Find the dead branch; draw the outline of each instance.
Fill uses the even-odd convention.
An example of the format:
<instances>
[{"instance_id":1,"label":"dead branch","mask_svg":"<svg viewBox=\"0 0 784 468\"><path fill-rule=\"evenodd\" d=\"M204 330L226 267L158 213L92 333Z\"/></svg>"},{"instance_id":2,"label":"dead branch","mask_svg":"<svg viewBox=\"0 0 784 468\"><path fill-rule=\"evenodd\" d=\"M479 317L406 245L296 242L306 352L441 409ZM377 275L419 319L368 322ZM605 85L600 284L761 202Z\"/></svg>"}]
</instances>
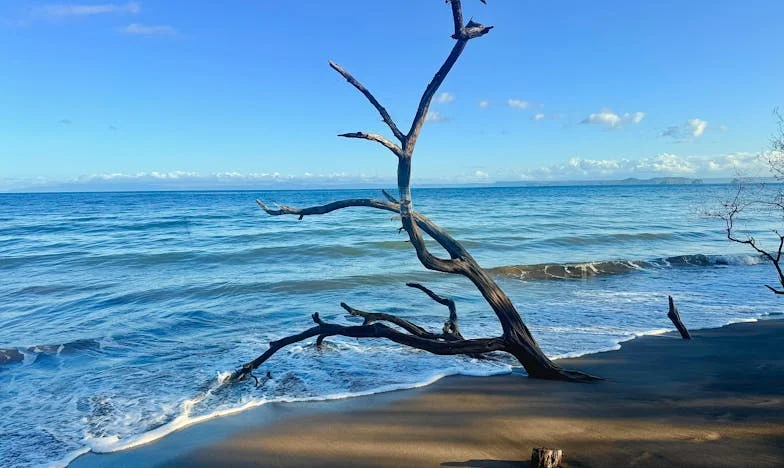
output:
<instances>
[{"instance_id":1,"label":"dead branch","mask_svg":"<svg viewBox=\"0 0 784 468\"><path fill-rule=\"evenodd\" d=\"M756 204L771 205L779 207L781 202L776 200L770 202L763 200L744 200L742 196L746 187L742 183L738 183L737 191L733 199L724 203L724 211L712 215L725 221L726 238L733 242L748 245L755 251L771 262L777 272L779 283L783 289L777 289L770 285L766 284L765 287L774 293L780 295L784 295L784 270L781 265L782 253L784 250L784 236L774 229L773 232L778 238L778 246L775 252L769 251L759 246L755 238L749 234L745 238L739 237L736 233L735 225L736 219L744 210Z\"/></svg>"},{"instance_id":2,"label":"dead branch","mask_svg":"<svg viewBox=\"0 0 784 468\"><path fill-rule=\"evenodd\" d=\"M296 208L283 205L278 205L278 209L272 209L268 207L260 200L256 200L257 204L268 214L272 216L291 215L305 216L326 214L334 211L351 207L367 207L399 213L399 207L392 203L381 200L373 199L347 199L322 205L305 208Z\"/></svg>"},{"instance_id":3,"label":"dead branch","mask_svg":"<svg viewBox=\"0 0 784 468\"><path fill-rule=\"evenodd\" d=\"M292 344L320 335L327 337L332 336L341 336L353 338L383 338L407 346L439 355L480 354L496 351L505 350L506 344L502 338L489 338L454 341L441 341L424 338L398 331L386 325L379 323L357 326L345 326L327 323L322 320L318 313L313 313L312 318L316 325L300 333L270 343L268 350L254 360L247 363L238 369L230 376L229 381L241 381L278 351Z\"/></svg>"},{"instance_id":4,"label":"dead branch","mask_svg":"<svg viewBox=\"0 0 784 468\"><path fill-rule=\"evenodd\" d=\"M456 305L453 299L441 297L426 287L418 283L406 283L407 286L418 289L422 291L439 304L447 306L450 313L448 320L444 323L443 330L443 334L452 336L457 339L462 339L463 337L459 330Z\"/></svg>"},{"instance_id":5,"label":"dead branch","mask_svg":"<svg viewBox=\"0 0 784 468\"><path fill-rule=\"evenodd\" d=\"M404 150L409 157L413 155L413 151L425 120L431 103L434 96L464 50L469 40L482 36L490 32L493 26L484 26L471 20L467 25L463 26L462 4L460 0L450 1L452 11L454 27L454 33L452 37L457 41L447 58L426 88L421 98L413 121L404 145Z\"/></svg>"},{"instance_id":6,"label":"dead branch","mask_svg":"<svg viewBox=\"0 0 784 468\"><path fill-rule=\"evenodd\" d=\"M379 143L387 148L395 154L396 156L401 157L404 155L403 150L397 145L393 143L384 137L380 135L374 133L358 132L349 133L339 134L338 137L361 139L372 141Z\"/></svg>"},{"instance_id":7,"label":"dead branch","mask_svg":"<svg viewBox=\"0 0 784 468\"><path fill-rule=\"evenodd\" d=\"M673 300L672 296L668 296L669 306L669 310L667 315L675 326L684 340L690 340L691 337L688 330L682 322L680 316L679 312Z\"/></svg>"},{"instance_id":8,"label":"dead branch","mask_svg":"<svg viewBox=\"0 0 784 468\"><path fill-rule=\"evenodd\" d=\"M402 328L409 333L413 335L428 339L437 340L442 339L441 336L427 331L423 328L409 321L395 315L384 313L367 312L356 309L341 301L340 306L351 315L363 318L363 325L368 325L377 322L389 322Z\"/></svg>"},{"instance_id":9,"label":"dead branch","mask_svg":"<svg viewBox=\"0 0 784 468\"><path fill-rule=\"evenodd\" d=\"M384 189L381 189L382 193L385 197L389 201L396 204L399 204L399 201L397 199Z\"/></svg>"},{"instance_id":10,"label":"dead branch","mask_svg":"<svg viewBox=\"0 0 784 468\"><path fill-rule=\"evenodd\" d=\"M382 192L393 202L374 199L352 199L342 200L322 205L303 208L290 207L285 205L278 205L278 209L272 209L268 207L260 200L256 200L257 204L268 214L272 216L292 215L299 216L300 221L304 216L321 215L342 209L354 207L368 207L400 214L400 205L387 191ZM449 234L422 214L414 213L417 225L436 241L454 258L467 255L465 249Z\"/></svg>"},{"instance_id":11,"label":"dead branch","mask_svg":"<svg viewBox=\"0 0 784 468\"><path fill-rule=\"evenodd\" d=\"M406 137L399 129L387 111L384 106L382 106L372 93L349 73L337 64L329 60L329 65L349 82L353 86L362 93L379 112L383 120L389 127L397 139L404 145Z\"/></svg>"},{"instance_id":12,"label":"dead branch","mask_svg":"<svg viewBox=\"0 0 784 468\"><path fill-rule=\"evenodd\" d=\"M759 188L759 193L747 194L748 188L742 177L738 177L736 185L737 190L733 198L723 202L720 211L706 213L710 216L724 220L727 240L737 243L747 245L771 263L776 271L780 288L765 284L766 288L778 295L784 295L784 273L781 263L784 246L784 236L776 229L771 229L777 238L778 244L775 251L763 248L750 233L739 234L736 224L736 219L742 215L745 210L762 207L773 210L778 222L781 219L777 217L784 214L784 192L778 186L772 196L764 193L765 183L754 184ZM784 180L784 118L776 108L773 113L777 117L778 133L771 139L771 150L768 154L767 159L768 168L774 179L780 182Z\"/></svg>"}]
</instances>

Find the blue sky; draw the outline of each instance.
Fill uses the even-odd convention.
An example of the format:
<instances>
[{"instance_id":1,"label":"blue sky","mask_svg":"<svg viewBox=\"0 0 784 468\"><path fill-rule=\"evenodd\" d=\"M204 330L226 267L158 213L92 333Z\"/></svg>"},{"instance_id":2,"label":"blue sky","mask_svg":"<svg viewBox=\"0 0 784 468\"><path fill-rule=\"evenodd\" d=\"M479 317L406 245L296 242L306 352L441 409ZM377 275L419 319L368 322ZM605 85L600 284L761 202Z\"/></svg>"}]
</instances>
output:
<instances>
[{"instance_id":1,"label":"blue sky","mask_svg":"<svg viewBox=\"0 0 784 468\"><path fill-rule=\"evenodd\" d=\"M337 132L386 130L372 107L326 64L329 59L341 64L375 93L402 127L407 129L421 92L451 48L451 15L443 0L300 2L235 0L203 2L173 0L123 1L2 1L0 11L0 191L58 183L160 180L207 183L213 179L262 183L392 180L395 157L373 143L336 138ZM752 166L776 128L772 108L784 104L784 45L780 30L784 1L545 2L492 0L486 6L475 0L465 0L465 15L496 27L488 36L472 41L443 87L419 143L414 163L415 178L422 181L467 182L530 179L570 179L662 176L725 177Z\"/></svg>"}]
</instances>

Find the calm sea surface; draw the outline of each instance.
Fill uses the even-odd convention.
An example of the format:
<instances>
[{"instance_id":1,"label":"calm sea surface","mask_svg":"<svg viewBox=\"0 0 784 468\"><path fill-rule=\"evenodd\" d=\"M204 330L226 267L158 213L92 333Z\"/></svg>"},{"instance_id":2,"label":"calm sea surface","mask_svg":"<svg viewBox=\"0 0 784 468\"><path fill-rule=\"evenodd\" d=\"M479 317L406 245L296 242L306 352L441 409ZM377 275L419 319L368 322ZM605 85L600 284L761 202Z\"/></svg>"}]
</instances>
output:
<instances>
[{"instance_id":1,"label":"calm sea surface","mask_svg":"<svg viewBox=\"0 0 784 468\"><path fill-rule=\"evenodd\" d=\"M438 330L448 311L403 284L415 280L457 300L463 334L474 337L501 334L494 316L466 279L424 271L389 213L359 208L298 221L295 217L266 217L253 199L303 206L352 197L376 197L377 191L284 191L270 192L93 193L85 194L0 194L0 466L62 465L86 450L113 451L147 441L204 418L271 401L337 397L419 385L448 374L487 374L509 372L511 361L481 362L461 357L438 357L375 340L331 339L327 351L319 352L308 342L285 349L262 368L271 371L274 379L259 389L250 384L219 386L220 379L241 363L262 353L269 341L311 327L310 314L316 311L331 322L356 323L339 308L341 300L362 309L396 313ZM549 356L564 356L611 348L634 336L672 328L666 316L668 293L674 297L689 328L710 327L782 312L782 306L761 284L775 280L770 266L743 247L724 240L721 222L700 216L702 210L729 190L720 186L627 186L466 189L429 189L414 191L415 206L458 237L482 265L492 269ZM744 225L761 237L768 226L751 219Z\"/></svg>"}]
</instances>

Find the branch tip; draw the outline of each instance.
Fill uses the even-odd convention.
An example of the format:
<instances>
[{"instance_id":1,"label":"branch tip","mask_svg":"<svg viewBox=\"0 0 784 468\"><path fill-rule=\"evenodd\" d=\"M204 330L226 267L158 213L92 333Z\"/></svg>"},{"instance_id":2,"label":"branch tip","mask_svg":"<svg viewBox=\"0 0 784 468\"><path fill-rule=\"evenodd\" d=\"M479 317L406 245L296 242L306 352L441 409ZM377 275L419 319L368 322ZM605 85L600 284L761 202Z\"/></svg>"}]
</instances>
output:
<instances>
[{"instance_id":1,"label":"branch tip","mask_svg":"<svg viewBox=\"0 0 784 468\"><path fill-rule=\"evenodd\" d=\"M374 106L381 116L396 138L404 145L407 137L401 132L388 112L368 89L340 66L331 60L329 62L330 67L340 74L347 81L365 96L368 101Z\"/></svg>"}]
</instances>

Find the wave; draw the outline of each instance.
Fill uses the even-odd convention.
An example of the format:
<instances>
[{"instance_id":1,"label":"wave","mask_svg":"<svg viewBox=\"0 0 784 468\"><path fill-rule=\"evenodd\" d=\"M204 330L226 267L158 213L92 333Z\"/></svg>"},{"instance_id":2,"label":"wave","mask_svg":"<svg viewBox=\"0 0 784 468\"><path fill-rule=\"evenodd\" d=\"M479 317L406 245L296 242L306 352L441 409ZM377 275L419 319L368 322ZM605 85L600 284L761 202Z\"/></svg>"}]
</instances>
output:
<instances>
[{"instance_id":1,"label":"wave","mask_svg":"<svg viewBox=\"0 0 784 468\"><path fill-rule=\"evenodd\" d=\"M80 455L89 451L96 453L110 453L129 449L155 441L174 432L202 422L239 413L271 403L284 403L330 401L419 388L428 386L446 377L457 375L476 377L486 377L513 373L512 365L505 365L497 369L484 371L450 368L425 376L422 380L411 383L390 384L364 391L335 393L317 396L297 397L280 396L275 398L267 398L253 399L238 406L219 409L206 414L195 416L190 415L194 406L228 384L228 378L232 372L220 373L215 380L209 382L205 391L195 397L184 400L180 405L179 412L172 420L149 431L125 438L114 436L90 438L85 438L86 447L82 450L74 452L68 463Z\"/></svg>"},{"instance_id":2,"label":"wave","mask_svg":"<svg viewBox=\"0 0 784 468\"><path fill-rule=\"evenodd\" d=\"M516 265L504 266L488 269L492 274L526 280L569 279L586 279L591 277L622 274L636 271L662 268L683 267L703 267L733 265L755 265L764 261L763 256L747 255L714 255L694 254L659 258L651 260L627 260L578 263L550 264Z\"/></svg>"},{"instance_id":3,"label":"wave","mask_svg":"<svg viewBox=\"0 0 784 468\"><path fill-rule=\"evenodd\" d=\"M34 362L39 355L53 356L86 350L96 350L101 348L101 342L93 339L81 339L61 344L37 345L27 347L11 348L0 348L0 365L22 362Z\"/></svg>"}]
</instances>

